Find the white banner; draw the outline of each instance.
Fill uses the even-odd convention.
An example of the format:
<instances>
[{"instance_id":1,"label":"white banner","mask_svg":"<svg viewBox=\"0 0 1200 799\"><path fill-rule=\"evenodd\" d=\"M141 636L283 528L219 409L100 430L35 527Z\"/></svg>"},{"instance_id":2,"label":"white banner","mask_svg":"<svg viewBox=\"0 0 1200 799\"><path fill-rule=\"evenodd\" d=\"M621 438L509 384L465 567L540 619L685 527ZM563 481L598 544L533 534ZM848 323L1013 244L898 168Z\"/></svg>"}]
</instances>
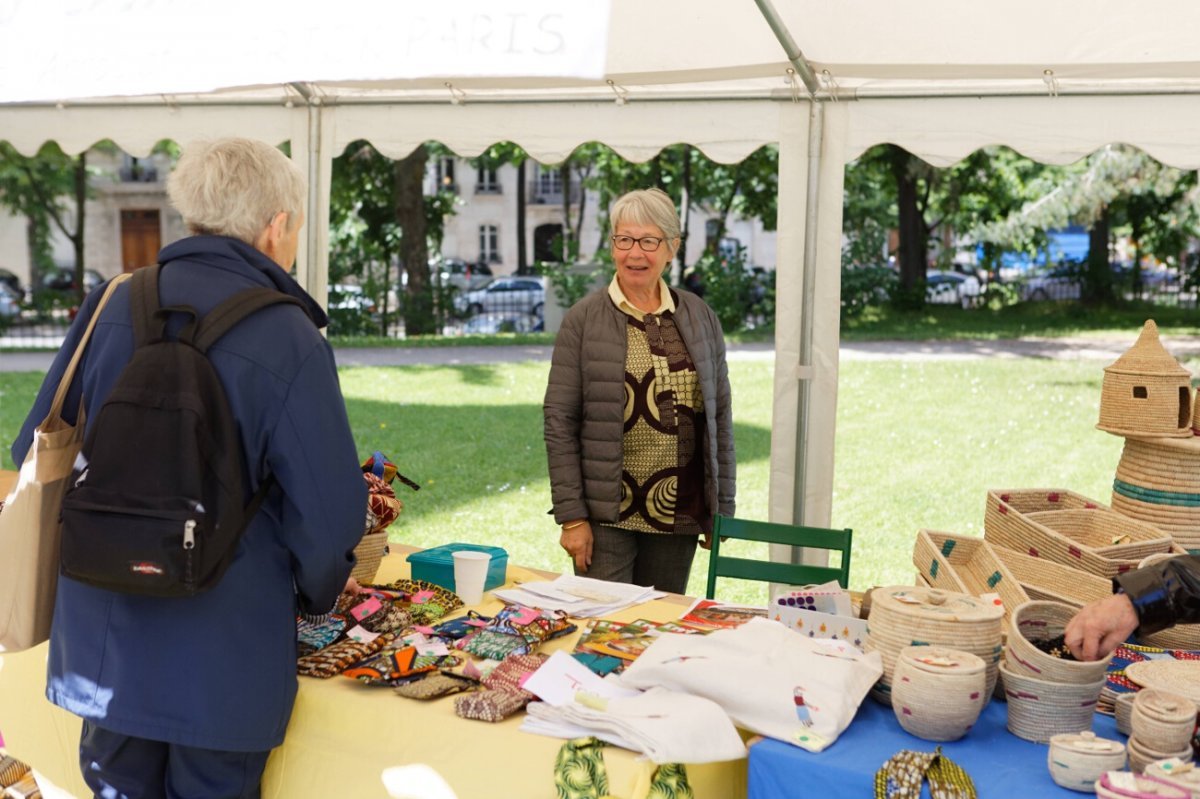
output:
<instances>
[{"instance_id":1,"label":"white banner","mask_svg":"<svg viewBox=\"0 0 1200 799\"><path fill-rule=\"evenodd\" d=\"M397 0L293 0L287 3L241 0L0 0L0 102L204 92L222 88L301 81L354 82L421 78L508 77L560 77L596 80L604 77L610 0L444 0L438 3Z\"/></svg>"}]
</instances>

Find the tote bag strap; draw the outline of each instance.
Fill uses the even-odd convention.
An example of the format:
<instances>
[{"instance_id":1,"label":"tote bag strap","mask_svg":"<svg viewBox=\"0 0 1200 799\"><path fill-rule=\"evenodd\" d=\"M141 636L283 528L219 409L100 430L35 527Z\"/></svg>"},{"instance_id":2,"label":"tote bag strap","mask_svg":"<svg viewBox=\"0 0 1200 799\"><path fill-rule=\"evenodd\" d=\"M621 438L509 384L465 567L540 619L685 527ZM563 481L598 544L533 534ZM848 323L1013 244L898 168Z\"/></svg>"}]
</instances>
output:
<instances>
[{"instance_id":1,"label":"tote bag strap","mask_svg":"<svg viewBox=\"0 0 1200 799\"><path fill-rule=\"evenodd\" d=\"M61 378L49 412L46 418L58 418L61 414L62 406L78 365L102 310L117 287L131 277L129 273L122 273L110 281L105 291L91 316L83 334Z\"/></svg>"}]
</instances>

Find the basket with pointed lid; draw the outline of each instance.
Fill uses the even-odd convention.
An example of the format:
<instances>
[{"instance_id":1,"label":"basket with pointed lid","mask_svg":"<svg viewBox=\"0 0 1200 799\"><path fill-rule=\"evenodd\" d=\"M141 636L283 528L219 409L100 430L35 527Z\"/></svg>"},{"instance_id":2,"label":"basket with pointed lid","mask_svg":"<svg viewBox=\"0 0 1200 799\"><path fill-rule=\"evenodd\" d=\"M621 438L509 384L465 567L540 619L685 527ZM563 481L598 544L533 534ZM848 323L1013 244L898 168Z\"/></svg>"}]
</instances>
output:
<instances>
[{"instance_id":1,"label":"basket with pointed lid","mask_svg":"<svg viewBox=\"0 0 1200 799\"><path fill-rule=\"evenodd\" d=\"M1190 374L1162 345L1154 320L1147 320L1134 346L1104 370L1098 428L1114 434L1153 437L1192 437L1192 416Z\"/></svg>"}]
</instances>

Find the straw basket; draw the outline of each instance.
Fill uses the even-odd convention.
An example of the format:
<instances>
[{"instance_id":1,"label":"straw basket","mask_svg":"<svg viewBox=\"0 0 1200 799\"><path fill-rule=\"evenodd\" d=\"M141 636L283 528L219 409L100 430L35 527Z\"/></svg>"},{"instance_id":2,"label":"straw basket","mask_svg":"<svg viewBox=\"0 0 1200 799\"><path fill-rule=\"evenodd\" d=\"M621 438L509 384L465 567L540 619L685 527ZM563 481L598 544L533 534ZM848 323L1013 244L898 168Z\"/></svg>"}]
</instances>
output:
<instances>
[{"instance_id":1,"label":"straw basket","mask_svg":"<svg viewBox=\"0 0 1200 799\"><path fill-rule=\"evenodd\" d=\"M1115 775L1106 772L1095 784L1095 791L1098 799L1191 799L1191 794L1188 790L1176 786L1158 777L1134 776L1123 775L1119 772ZM1131 783L1129 787L1122 787L1124 779Z\"/></svg>"},{"instance_id":2,"label":"straw basket","mask_svg":"<svg viewBox=\"0 0 1200 799\"><path fill-rule=\"evenodd\" d=\"M952 741L963 737L975 722L990 697L984 691L986 684L986 668L982 659L968 652L936 646L908 646L899 653L892 682L892 704L898 722L909 733L923 739L933 741Z\"/></svg>"},{"instance_id":3,"label":"straw basket","mask_svg":"<svg viewBox=\"0 0 1200 799\"><path fill-rule=\"evenodd\" d=\"M1100 691L1106 682L1104 678L1089 684L1060 684L1012 672L1004 662L999 666L1007 699L1008 716L1007 727L1014 735L1035 742L1047 742L1055 735L1066 733L1077 733L1091 728L1092 718Z\"/></svg>"},{"instance_id":4,"label":"straw basket","mask_svg":"<svg viewBox=\"0 0 1200 799\"><path fill-rule=\"evenodd\" d=\"M982 539L929 530L920 530L914 547L913 562L930 585L948 590L958 590L976 596L999 594L1006 614L1030 599L1017 580L995 554L992 547ZM953 585L962 585L964 589L955 589Z\"/></svg>"},{"instance_id":5,"label":"straw basket","mask_svg":"<svg viewBox=\"0 0 1200 799\"><path fill-rule=\"evenodd\" d=\"M1112 507L1124 515L1151 524L1172 536L1176 543L1186 549L1200 549L1200 438L1193 437L1186 439L1127 439L1116 471L1112 497Z\"/></svg>"},{"instance_id":6,"label":"straw basket","mask_svg":"<svg viewBox=\"0 0 1200 799\"><path fill-rule=\"evenodd\" d=\"M365 585L373 582L383 557L388 552L388 535L387 531L365 534L354 550L357 561L351 573L352 577L359 583Z\"/></svg>"},{"instance_id":7,"label":"straw basket","mask_svg":"<svg viewBox=\"0 0 1200 799\"><path fill-rule=\"evenodd\" d=\"M997 558L1017 580L1031 600L1048 600L1081 607L1089 602L1105 598L1112 594L1112 584L1110 580L1045 559L995 545L993 551Z\"/></svg>"},{"instance_id":8,"label":"straw basket","mask_svg":"<svg viewBox=\"0 0 1200 799\"><path fill-rule=\"evenodd\" d=\"M1136 694L1131 717L1131 735L1145 743L1152 743L1154 749L1171 752L1181 750L1189 746L1196 728L1197 706L1192 700L1184 696L1154 689L1143 689Z\"/></svg>"},{"instance_id":9,"label":"straw basket","mask_svg":"<svg viewBox=\"0 0 1200 799\"><path fill-rule=\"evenodd\" d=\"M1136 567L1139 560L1151 554L1171 551L1175 546L1171 538L1150 525L1126 517L1095 501L1069 491L1050 489L988 491L984 523L986 540L991 544L1046 559L1103 577L1110 578Z\"/></svg>"},{"instance_id":10,"label":"straw basket","mask_svg":"<svg viewBox=\"0 0 1200 799\"><path fill-rule=\"evenodd\" d=\"M1047 758L1048 768L1055 783L1064 788L1084 792L1092 792L1094 784L1106 771L1123 769L1126 761L1125 746L1119 742L1097 737L1092 731L1086 730L1077 734L1070 733L1056 735L1051 738Z\"/></svg>"},{"instance_id":11,"label":"straw basket","mask_svg":"<svg viewBox=\"0 0 1200 799\"><path fill-rule=\"evenodd\" d=\"M1066 625L1076 613L1076 608L1061 603L1045 601L1031 601L1014 609L1010 621L1010 627L1005 654L1005 661L1012 672L1056 683L1071 684L1090 684L1098 680L1103 682L1112 654L1099 661L1080 662L1058 658L1040 650L1031 642L1049 640L1062 636Z\"/></svg>"},{"instance_id":12,"label":"straw basket","mask_svg":"<svg viewBox=\"0 0 1200 799\"><path fill-rule=\"evenodd\" d=\"M1168 760L1164 761L1157 761L1147 766L1144 770L1146 776L1162 779L1175 786L1190 791L1194 795L1200 795L1200 770L1191 762Z\"/></svg>"},{"instance_id":13,"label":"straw basket","mask_svg":"<svg viewBox=\"0 0 1200 799\"><path fill-rule=\"evenodd\" d=\"M1130 770L1136 773L1141 773L1151 764L1160 761L1173 758L1186 762L1190 761L1193 755L1190 744L1178 750L1171 751L1153 748L1142 739L1138 738L1136 733L1129 738L1127 747Z\"/></svg>"},{"instance_id":14,"label":"straw basket","mask_svg":"<svg viewBox=\"0 0 1200 799\"><path fill-rule=\"evenodd\" d=\"M1113 703L1114 709L1114 715L1118 732L1128 736L1131 732L1131 722L1133 703L1136 698L1137 693L1122 693L1117 695Z\"/></svg>"},{"instance_id":15,"label":"straw basket","mask_svg":"<svg viewBox=\"0 0 1200 799\"><path fill-rule=\"evenodd\" d=\"M1119 435L1186 437L1191 435L1190 373L1162 346L1154 320L1147 320L1134 346L1104 370L1098 428Z\"/></svg>"},{"instance_id":16,"label":"straw basket","mask_svg":"<svg viewBox=\"0 0 1200 799\"><path fill-rule=\"evenodd\" d=\"M901 650L910 646L942 646L965 651L977 656L984 661L986 678L985 693L990 694L995 683L998 663L1003 651L1001 642L1003 611L998 607L970 595L920 587L892 586L872 590L866 650L880 651L884 672L870 693L878 701L890 707L892 677Z\"/></svg>"}]
</instances>

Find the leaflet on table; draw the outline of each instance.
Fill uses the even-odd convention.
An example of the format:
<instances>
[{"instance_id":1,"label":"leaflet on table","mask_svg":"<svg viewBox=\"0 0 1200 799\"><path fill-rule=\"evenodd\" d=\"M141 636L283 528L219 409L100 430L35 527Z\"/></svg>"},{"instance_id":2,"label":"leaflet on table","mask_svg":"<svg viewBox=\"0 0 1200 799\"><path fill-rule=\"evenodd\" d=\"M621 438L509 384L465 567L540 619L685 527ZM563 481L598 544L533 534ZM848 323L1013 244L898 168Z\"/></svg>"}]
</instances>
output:
<instances>
[{"instance_id":1,"label":"leaflet on table","mask_svg":"<svg viewBox=\"0 0 1200 799\"><path fill-rule=\"evenodd\" d=\"M765 618L767 614L767 608L727 603L706 599L698 599L680 619L683 624L707 630L737 628L754 617Z\"/></svg>"},{"instance_id":2,"label":"leaflet on table","mask_svg":"<svg viewBox=\"0 0 1200 799\"><path fill-rule=\"evenodd\" d=\"M572 575L563 575L552 581L525 583L515 588L494 590L493 595L502 600L545 609L563 610L576 617L597 617L616 612L638 604L662 597L665 593L649 588L622 583L610 582Z\"/></svg>"},{"instance_id":3,"label":"leaflet on table","mask_svg":"<svg viewBox=\"0 0 1200 799\"><path fill-rule=\"evenodd\" d=\"M538 696L541 700L557 706L577 701L577 697L582 694L597 698L602 702L609 699L637 695L638 691L624 688L595 674L565 652L555 651L542 666L524 681L522 688Z\"/></svg>"},{"instance_id":4,"label":"leaflet on table","mask_svg":"<svg viewBox=\"0 0 1200 799\"><path fill-rule=\"evenodd\" d=\"M858 618L814 611L778 604L772 607L770 618L783 624L792 630L813 638L833 639L849 643L860 649L864 647L867 637L867 621Z\"/></svg>"},{"instance_id":5,"label":"leaflet on table","mask_svg":"<svg viewBox=\"0 0 1200 799\"><path fill-rule=\"evenodd\" d=\"M841 616L853 616L851 597L835 580L824 584L800 587L790 587L775 594L770 604L798 608Z\"/></svg>"}]
</instances>

